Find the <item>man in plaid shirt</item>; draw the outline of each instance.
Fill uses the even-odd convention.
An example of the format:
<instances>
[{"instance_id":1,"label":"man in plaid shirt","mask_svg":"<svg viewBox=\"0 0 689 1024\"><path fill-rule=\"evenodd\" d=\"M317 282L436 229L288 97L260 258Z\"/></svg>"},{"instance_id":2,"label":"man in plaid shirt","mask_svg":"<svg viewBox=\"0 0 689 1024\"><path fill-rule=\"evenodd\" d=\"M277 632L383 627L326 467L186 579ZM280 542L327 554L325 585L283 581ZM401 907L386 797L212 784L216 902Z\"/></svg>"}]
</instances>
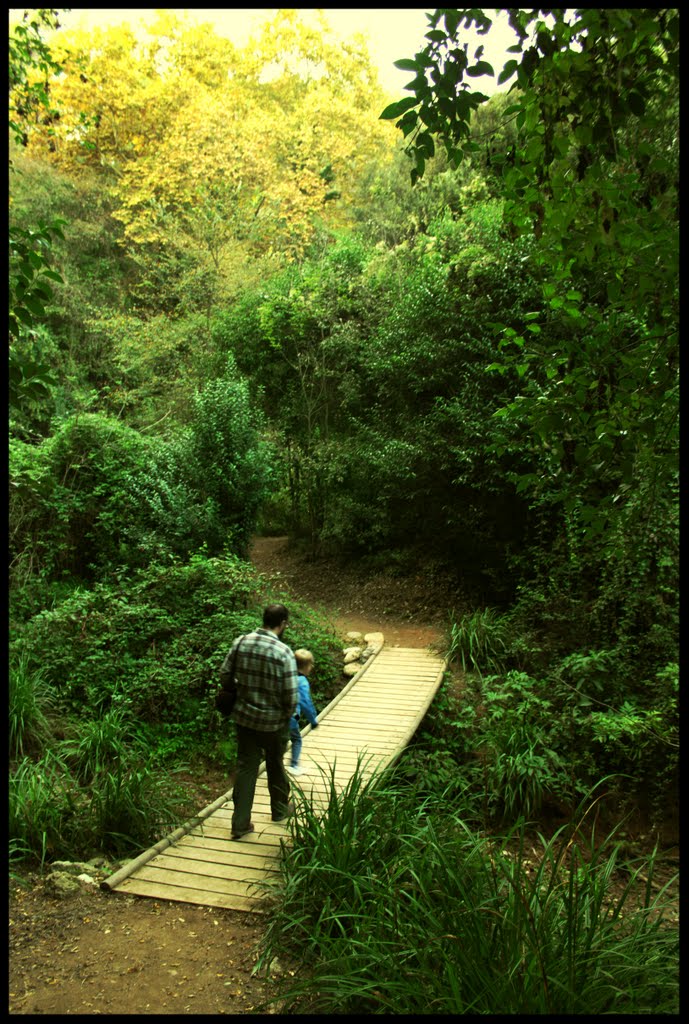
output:
<instances>
[{"instance_id":1,"label":"man in plaid shirt","mask_svg":"<svg viewBox=\"0 0 689 1024\"><path fill-rule=\"evenodd\" d=\"M288 610L283 604L273 604L264 610L262 627L235 641L227 659L237 650L236 670L237 698L233 713L237 729L238 767L233 793L232 838L237 839L255 830L250 818L261 759L265 756L267 779L273 821L285 821L294 810L294 804L289 800L290 787L283 761L289 738L289 723L297 705L298 691L296 659L291 649L283 642L282 637L288 624Z\"/></svg>"}]
</instances>

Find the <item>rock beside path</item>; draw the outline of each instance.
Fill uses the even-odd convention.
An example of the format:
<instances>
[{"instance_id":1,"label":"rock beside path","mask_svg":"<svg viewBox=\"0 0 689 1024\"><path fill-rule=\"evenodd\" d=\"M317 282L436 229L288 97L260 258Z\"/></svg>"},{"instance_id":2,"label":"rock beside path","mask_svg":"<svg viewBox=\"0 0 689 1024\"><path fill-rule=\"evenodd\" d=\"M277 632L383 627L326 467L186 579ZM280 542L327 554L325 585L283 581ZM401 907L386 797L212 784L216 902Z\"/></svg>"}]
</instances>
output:
<instances>
[{"instance_id":1,"label":"rock beside path","mask_svg":"<svg viewBox=\"0 0 689 1024\"><path fill-rule=\"evenodd\" d=\"M344 638L355 644L343 649L343 673L346 677L350 678L357 674L371 658L375 656L382 648L384 644L384 634L380 632L373 632L364 634L354 631L349 631Z\"/></svg>"}]
</instances>

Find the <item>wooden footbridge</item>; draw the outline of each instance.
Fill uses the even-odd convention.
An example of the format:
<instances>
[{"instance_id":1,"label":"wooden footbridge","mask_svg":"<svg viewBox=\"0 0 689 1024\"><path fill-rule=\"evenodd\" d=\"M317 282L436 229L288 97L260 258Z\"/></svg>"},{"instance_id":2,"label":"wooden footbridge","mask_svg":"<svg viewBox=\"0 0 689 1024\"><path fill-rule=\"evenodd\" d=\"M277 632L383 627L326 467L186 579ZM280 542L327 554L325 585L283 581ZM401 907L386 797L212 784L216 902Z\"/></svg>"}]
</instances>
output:
<instances>
[{"instance_id":1,"label":"wooden footbridge","mask_svg":"<svg viewBox=\"0 0 689 1024\"><path fill-rule=\"evenodd\" d=\"M298 813L300 800L309 799L314 810L326 804L331 788L343 790L359 765L364 778L397 760L418 727L442 682L445 661L425 649L382 647L319 715L319 728L302 730L301 766L307 770L292 788ZM262 913L265 891L257 884L278 870L282 841L289 840L289 826L272 822L264 767L258 777L252 816L256 831L234 841L230 835L232 805L230 790L192 819L101 883L103 889L160 899Z\"/></svg>"}]
</instances>

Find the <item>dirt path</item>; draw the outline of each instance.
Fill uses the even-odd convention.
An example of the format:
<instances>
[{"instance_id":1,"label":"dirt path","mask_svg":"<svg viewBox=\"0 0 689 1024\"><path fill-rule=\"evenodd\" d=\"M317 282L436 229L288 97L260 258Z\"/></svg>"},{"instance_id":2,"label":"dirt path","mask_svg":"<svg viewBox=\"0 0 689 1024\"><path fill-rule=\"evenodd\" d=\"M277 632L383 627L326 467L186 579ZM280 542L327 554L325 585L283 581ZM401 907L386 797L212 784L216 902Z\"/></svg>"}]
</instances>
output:
<instances>
[{"instance_id":1,"label":"dirt path","mask_svg":"<svg viewBox=\"0 0 689 1024\"><path fill-rule=\"evenodd\" d=\"M290 548L286 537L255 538L250 554L252 563L278 587L294 593L296 598L324 611L340 635L344 636L348 631L371 632L380 631L384 633L385 643L394 646L424 647L441 641L447 613L455 598L450 580L435 570L422 568L414 575L401 575L392 570L365 571L355 565L324 560L311 560Z\"/></svg>"},{"instance_id":2,"label":"dirt path","mask_svg":"<svg viewBox=\"0 0 689 1024\"><path fill-rule=\"evenodd\" d=\"M96 874L95 883L67 896L56 896L38 875L26 878L24 886L10 881L10 938L9 1013L14 1014L252 1014L270 994L274 982L253 975L257 945L264 923L259 916L102 892L97 886L100 876ZM260 538L252 548L252 561L280 589L325 612L343 637L348 630L384 632L386 645L423 646L438 641L442 634L444 602L451 601L446 580L426 571L410 578L383 571L367 575L352 567L310 561L289 550L285 538ZM212 770L201 779L212 799L229 788L225 772ZM278 969L291 969L287 962Z\"/></svg>"}]
</instances>

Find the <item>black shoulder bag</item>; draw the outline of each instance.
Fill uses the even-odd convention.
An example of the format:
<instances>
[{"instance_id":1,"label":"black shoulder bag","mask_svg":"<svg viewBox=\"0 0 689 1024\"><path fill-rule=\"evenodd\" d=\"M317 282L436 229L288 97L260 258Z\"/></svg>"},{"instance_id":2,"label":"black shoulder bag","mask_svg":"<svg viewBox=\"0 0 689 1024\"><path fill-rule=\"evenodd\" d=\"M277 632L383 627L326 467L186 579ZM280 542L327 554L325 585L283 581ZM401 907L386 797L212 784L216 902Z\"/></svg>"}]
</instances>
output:
<instances>
[{"instance_id":1,"label":"black shoulder bag","mask_svg":"<svg viewBox=\"0 0 689 1024\"><path fill-rule=\"evenodd\" d=\"M224 716L230 716L234 708L237 698L236 667L238 651L244 638L242 636L233 653L228 652L220 669L220 689L216 692L215 707L218 712Z\"/></svg>"}]
</instances>

